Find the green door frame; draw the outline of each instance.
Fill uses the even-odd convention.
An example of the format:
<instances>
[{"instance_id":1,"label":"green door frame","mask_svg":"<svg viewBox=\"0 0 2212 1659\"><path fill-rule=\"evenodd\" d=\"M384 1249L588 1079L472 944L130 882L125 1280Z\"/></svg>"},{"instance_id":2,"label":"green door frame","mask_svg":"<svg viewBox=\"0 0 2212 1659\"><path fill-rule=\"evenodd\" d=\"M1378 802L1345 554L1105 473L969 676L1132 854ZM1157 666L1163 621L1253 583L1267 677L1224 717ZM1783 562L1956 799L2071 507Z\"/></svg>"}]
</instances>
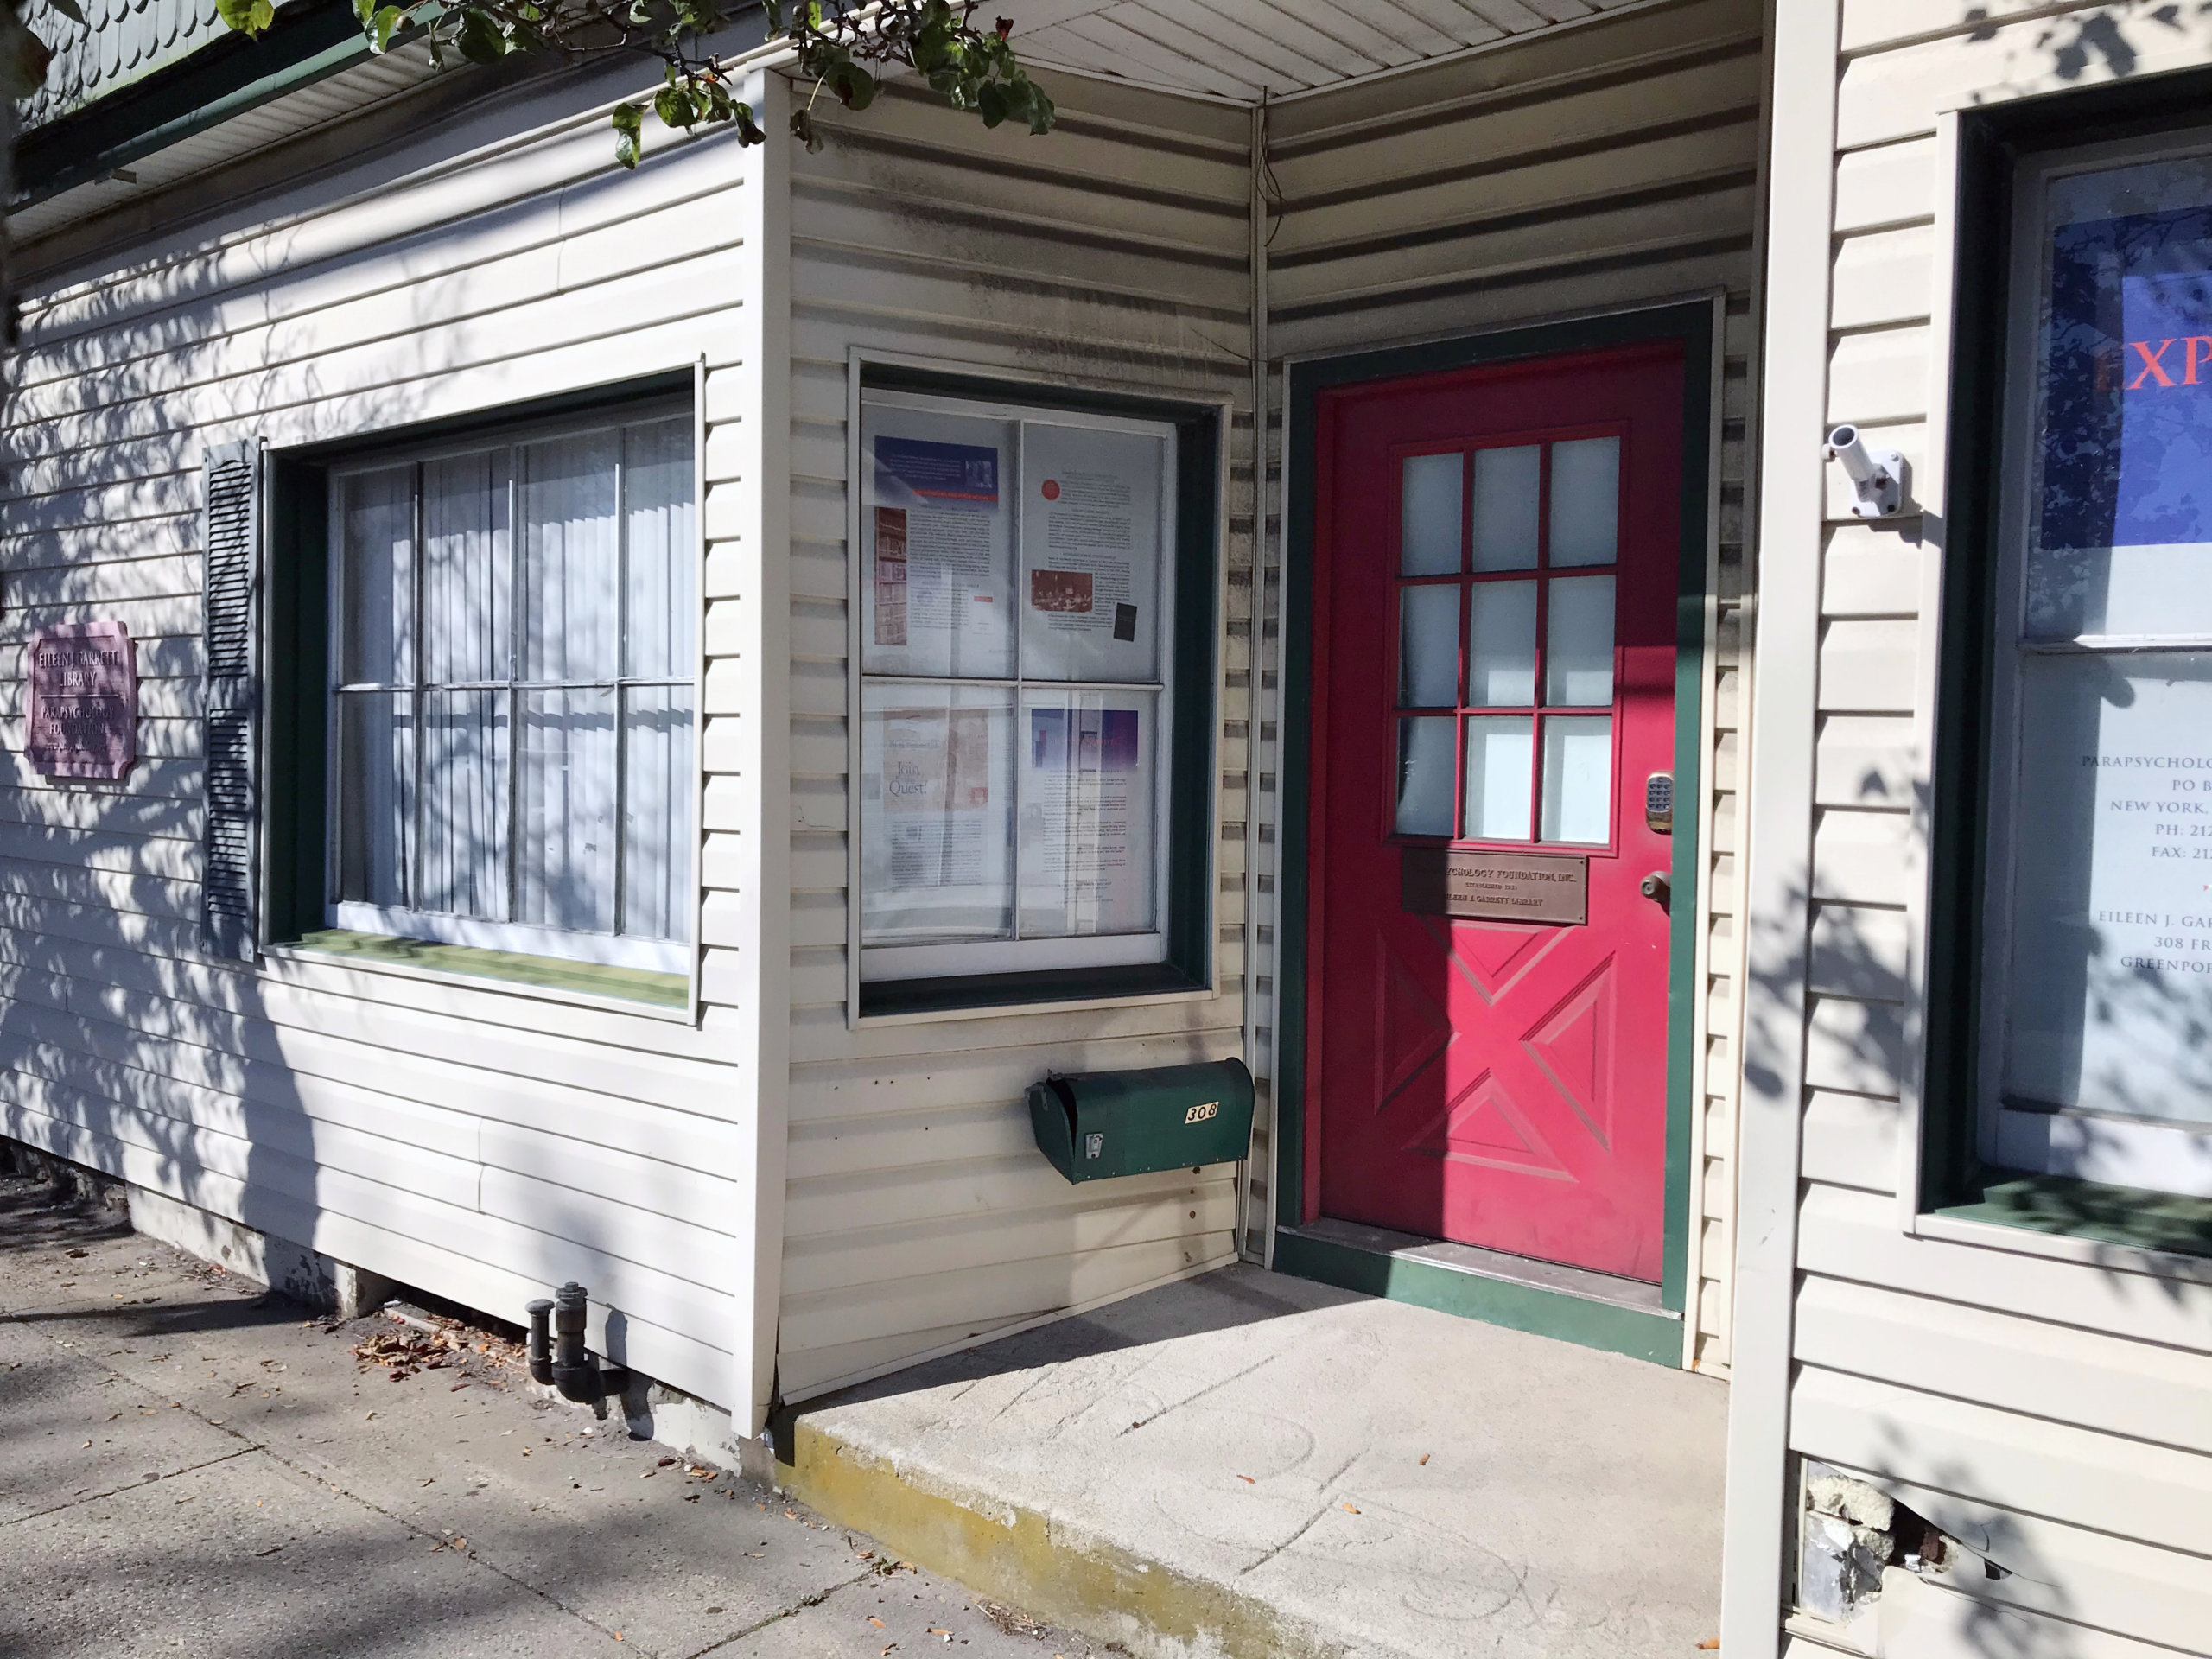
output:
<instances>
[{"instance_id":1,"label":"green door frame","mask_svg":"<svg viewBox=\"0 0 2212 1659\"><path fill-rule=\"evenodd\" d=\"M1716 302L1688 302L1293 364L1288 369L1288 495L1282 598L1281 891L1277 1000L1273 1264L1278 1271L1674 1366L1682 1364L1693 1173L1689 1166L1698 1072L1695 1048L1697 930L1706 886L1698 834L1713 442ZM1337 387L1529 358L1659 341L1680 340L1685 365L1681 543L1677 620L1675 798L1689 809L1678 814L1673 842L1667 1074L1668 1121L1661 1312L1649 1311L1285 1230L1284 1194L1302 1219L1306 1192L1306 1084L1308 803L1317 416L1319 395Z\"/></svg>"}]
</instances>

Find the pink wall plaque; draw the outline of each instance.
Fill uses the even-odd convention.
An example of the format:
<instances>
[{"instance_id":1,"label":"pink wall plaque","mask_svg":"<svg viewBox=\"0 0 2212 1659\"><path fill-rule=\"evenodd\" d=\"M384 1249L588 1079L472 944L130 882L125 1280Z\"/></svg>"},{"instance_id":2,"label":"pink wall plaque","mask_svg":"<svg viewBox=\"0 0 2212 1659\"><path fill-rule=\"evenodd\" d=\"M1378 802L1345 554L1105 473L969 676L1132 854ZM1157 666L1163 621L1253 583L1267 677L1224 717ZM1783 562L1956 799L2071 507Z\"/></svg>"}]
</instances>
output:
<instances>
[{"instance_id":1,"label":"pink wall plaque","mask_svg":"<svg viewBox=\"0 0 2212 1659\"><path fill-rule=\"evenodd\" d=\"M135 652L125 625L117 620L53 626L35 634L26 648L29 695L26 749L34 769L48 777L112 779L124 778L135 761L138 700Z\"/></svg>"}]
</instances>

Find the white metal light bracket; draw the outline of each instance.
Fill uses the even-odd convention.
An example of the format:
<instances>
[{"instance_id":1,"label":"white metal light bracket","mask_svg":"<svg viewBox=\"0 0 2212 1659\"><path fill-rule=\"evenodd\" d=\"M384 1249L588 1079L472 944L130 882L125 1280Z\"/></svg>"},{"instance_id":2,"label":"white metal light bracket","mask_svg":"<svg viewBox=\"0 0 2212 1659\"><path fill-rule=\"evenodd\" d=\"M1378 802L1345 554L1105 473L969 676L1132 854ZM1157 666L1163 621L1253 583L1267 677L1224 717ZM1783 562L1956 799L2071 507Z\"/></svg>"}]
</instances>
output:
<instances>
[{"instance_id":1,"label":"white metal light bracket","mask_svg":"<svg viewBox=\"0 0 2212 1659\"><path fill-rule=\"evenodd\" d=\"M1865 520L1896 516L1902 511L1906 463L1900 451L1868 449L1855 425L1844 424L1834 427L1827 438L1826 456L1840 464L1853 488L1853 513Z\"/></svg>"}]
</instances>

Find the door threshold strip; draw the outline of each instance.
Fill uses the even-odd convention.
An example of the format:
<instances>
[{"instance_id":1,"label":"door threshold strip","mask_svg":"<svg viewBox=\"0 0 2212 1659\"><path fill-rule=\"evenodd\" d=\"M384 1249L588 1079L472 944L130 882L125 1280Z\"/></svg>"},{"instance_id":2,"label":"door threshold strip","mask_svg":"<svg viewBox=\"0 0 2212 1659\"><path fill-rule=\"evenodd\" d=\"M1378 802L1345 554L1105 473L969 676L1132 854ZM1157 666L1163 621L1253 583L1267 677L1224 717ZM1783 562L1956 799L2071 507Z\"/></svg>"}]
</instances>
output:
<instances>
[{"instance_id":1,"label":"door threshold strip","mask_svg":"<svg viewBox=\"0 0 2212 1659\"><path fill-rule=\"evenodd\" d=\"M1281 1228L1284 1234L1421 1263L1451 1271L1552 1292L1665 1318L1680 1318L1662 1306L1661 1285L1497 1251L1330 1218L1324 1218L1298 1226Z\"/></svg>"}]
</instances>

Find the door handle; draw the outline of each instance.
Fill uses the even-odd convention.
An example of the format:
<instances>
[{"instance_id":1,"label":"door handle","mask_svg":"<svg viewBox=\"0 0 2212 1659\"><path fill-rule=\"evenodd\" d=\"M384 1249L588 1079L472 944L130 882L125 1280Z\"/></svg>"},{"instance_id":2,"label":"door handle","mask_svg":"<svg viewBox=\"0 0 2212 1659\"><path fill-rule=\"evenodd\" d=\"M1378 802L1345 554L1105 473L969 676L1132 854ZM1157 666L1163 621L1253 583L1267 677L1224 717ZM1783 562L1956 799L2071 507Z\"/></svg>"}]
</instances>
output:
<instances>
[{"instance_id":1,"label":"door handle","mask_svg":"<svg viewBox=\"0 0 2212 1659\"><path fill-rule=\"evenodd\" d=\"M1663 910L1669 908L1671 894L1670 878L1665 871L1652 871L1643 877L1639 885L1642 894L1659 904Z\"/></svg>"}]
</instances>

